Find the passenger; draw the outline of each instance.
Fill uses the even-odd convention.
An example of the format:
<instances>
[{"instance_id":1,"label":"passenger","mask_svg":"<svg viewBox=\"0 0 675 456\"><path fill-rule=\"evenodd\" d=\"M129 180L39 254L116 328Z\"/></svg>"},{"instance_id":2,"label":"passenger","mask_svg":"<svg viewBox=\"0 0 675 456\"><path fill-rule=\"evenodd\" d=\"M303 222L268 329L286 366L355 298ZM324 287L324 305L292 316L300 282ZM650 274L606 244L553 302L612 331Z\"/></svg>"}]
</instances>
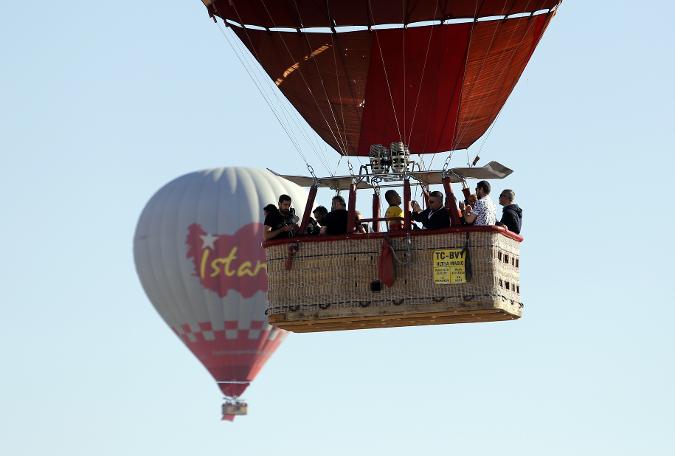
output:
<instances>
[{"instance_id":1,"label":"passenger","mask_svg":"<svg viewBox=\"0 0 675 456\"><path fill-rule=\"evenodd\" d=\"M318 223L314 218L310 217L309 217L307 225L305 229L305 234L308 235L316 235L320 234L320 227Z\"/></svg>"},{"instance_id":2,"label":"passenger","mask_svg":"<svg viewBox=\"0 0 675 456\"><path fill-rule=\"evenodd\" d=\"M478 199L473 207L470 205L466 206L464 218L467 224L472 224L476 226L496 225L496 209L494 204L489 195L491 188L489 183L485 180L478 182L476 189L476 195Z\"/></svg>"},{"instance_id":3,"label":"passenger","mask_svg":"<svg viewBox=\"0 0 675 456\"><path fill-rule=\"evenodd\" d=\"M323 221L328 213L328 210L323 206L319 206L314 209L313 214L316 221L320 226L324 226L324 225Z\"/></svg>"},{"instance_id":4,"label":"passenger","mask_svg":"<svg viewBox=\"0 0 675 456\"><path fill-rule=\"evenodd\" d=\"M367 234L368 232L368 228L367 224L362 223L361 220L362 216L360 212L361 211L355 211L355 219L354 232L358 234Z\"/></svg>"},{"instance_id":5,"label":"passenger","mask_svg":"<svg viewBox=\"0 0 675 456\"><path fill-rule=\"evenodd\" d=\"M325 217L328 212L326 208L322 206L318 206L313 212L314 218L310 217L308 223L306 230L306 235L316 235L320 234L320 230L322 225L322 221Z\"/></svg>"},{"instance_id":6,"label":"passenger","mask_svg":"<svg viewBox=\"0 0 675 456\"><path fill-rule=\"evenodd\" d=\"M344 198L339 195L332 197L331 212L327 214L323 220L323 225L321 229L321 234L334 235L347 234L348 216L348 212L346 208L346 204Z\"/></svg>"},{"instance_id":7,"label":"passenger","mask_svg":"<svg viewBox=\"0 0 675 456\"><path fill-rule=\"evenodd\" d=\"M468 198L458 203L462 218L462 225L468 225L464 218L468 211L470 209L474 207L477 200L476 194L470 194Z\"/></svg>"},{"instance_id":8,"label":"passenger","mask_svg":"<svg viewBox=\"0 0 675 456\"><path fill-rule=\"evenodd\" d=\"M290 196L283 194L279 198L279 204L278 209L271 204L264 207L264 211L266 215L264 223L264 240L281 239L292 237L298 228L297 224L298 220L291 206L292 201Z\"/></svg>"},{"instance_id":9,"label":"passenger","mask_svg":"<svg viewBox=\"0 0 675 456\"><path fill-rule=\"evenodd\" d=\"M412 211L412 219L423 224L425 229L432 230L446 228L450 226L449 211L443 206L443 194L438 191L434 191L429 194L428 203L428 208L423 211L416 201L411 201Z\"/></svg>"},{"instance_id":10,"label":"passenger","mask_svg":"<svg viewBox=\"0 0 675 456\"><path fill-rule=\"evenodd\" d=\"M510 189L504 189L499 196L499 203L503 208L503 212L501 220L495 224L507 227L509 231L519 234L521 230L522 222L522 209L516 204L514 204L515 196L515 192Z\"/></svg>"},{"instance_id":11,"label":"passenger","mask_svg":"<svg viewBox=\"0 0 675 456\"><path fill-rule=\"evenodd\" d=\"M272 204L268 204L263 208L265 219L271 213L278 211L278 207Z\"/></svg>"},{"instance_id":12,"label":"passenger","mask_svg":"<svg viewBox=\"0 0 675 456\"><path fill-rule=\"evenodd\" d=\"M399 194L394 190L388 190L385 194L385 199L389 205L389 206L385 214L385 218L391 218L398 217L402 219L404 215L402 208L400 207L401 203L401 198ZM389 232L390 231L396 231L402 229L402 220L396 220L387 222Z\"/></svg>"}]
</instances>

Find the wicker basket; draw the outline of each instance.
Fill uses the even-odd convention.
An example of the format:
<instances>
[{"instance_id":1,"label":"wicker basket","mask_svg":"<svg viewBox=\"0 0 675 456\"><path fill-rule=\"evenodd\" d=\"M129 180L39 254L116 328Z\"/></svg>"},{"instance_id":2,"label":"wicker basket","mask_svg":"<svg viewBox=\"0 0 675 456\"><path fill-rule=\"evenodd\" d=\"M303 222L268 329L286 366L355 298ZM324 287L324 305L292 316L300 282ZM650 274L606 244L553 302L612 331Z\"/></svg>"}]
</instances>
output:
<instances>
[{"instance_id":1,"label":"wicker basket","mask_svg":"<svg viewBox=\"0 0 675 456\"><path fill-rule=\"evenodd\" d=\"M357 235L346 238L307 237L288 241L273 241L265 244L269 282L267 319L275 326L295 332L306 332L455 323L482 322L518 319L521 315L519 280L519 244L522 238L498 227L471 227L434 231L419 231L410 233ZM395 280L390 288L378 282L378 265L385 236L393 249ZM469 251L463 267L454 262L452 279L445 271L440 252L456 252Z\"/></svg>"}]
</instances>

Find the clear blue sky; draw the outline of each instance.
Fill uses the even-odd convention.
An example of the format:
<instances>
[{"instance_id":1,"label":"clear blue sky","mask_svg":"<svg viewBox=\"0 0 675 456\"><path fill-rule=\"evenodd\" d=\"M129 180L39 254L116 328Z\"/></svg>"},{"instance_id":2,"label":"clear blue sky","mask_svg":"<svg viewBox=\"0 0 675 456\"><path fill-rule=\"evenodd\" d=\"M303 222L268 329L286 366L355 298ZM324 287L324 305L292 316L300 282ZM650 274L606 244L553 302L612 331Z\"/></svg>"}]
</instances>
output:
<instances>
[{"instance_id":1,"label":"clear blue sky","mask_svg":"<svg viewBox=\"0 0 675 456\"><path fill-rule=\"evenodd\" d=\"M4 247L0 264L1 306L0 447L3 455L120 455L253 454L334 455L355 454L598 455L675 455L675 403L673 263L673 131L675 127L675 26L669 2L564 2L485 145L482 160L497 159L517 171L504 185L514 188L525 211L521 285L526 307L525 318L513 323L428 327L290 336L248 391L251 415L231 423L219 422L220 395L211 378L164 324L146 298L134 271L131 240L138 216L150 196L167 181L193 170L224 166L272 167L283 172L304 173L304 165L198 0L170 2L4 2L0 7L0 193L3 207L0 234Z\"/></svg>"}]
</instances>

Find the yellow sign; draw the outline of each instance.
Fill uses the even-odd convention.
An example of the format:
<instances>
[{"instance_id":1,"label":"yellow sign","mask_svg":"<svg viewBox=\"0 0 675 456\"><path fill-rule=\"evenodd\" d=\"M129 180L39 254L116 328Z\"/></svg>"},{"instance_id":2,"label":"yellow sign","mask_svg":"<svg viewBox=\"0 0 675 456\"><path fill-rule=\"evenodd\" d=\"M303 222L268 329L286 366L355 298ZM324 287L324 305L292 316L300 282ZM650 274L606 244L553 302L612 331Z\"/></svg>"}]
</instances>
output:
<instances>
[{"instance_id":1,"label":"yellow sign","mask_svg":"<svg viewBox=\"0 0 675 456\"><path fill-rule=\"evenodd\" d=\"M436 284L449 284L466 283L465 265L466 257L466 252L461 249L444 249L442 250L434 250L432 255L434 282Z\"/></svg>"}]
</instances>

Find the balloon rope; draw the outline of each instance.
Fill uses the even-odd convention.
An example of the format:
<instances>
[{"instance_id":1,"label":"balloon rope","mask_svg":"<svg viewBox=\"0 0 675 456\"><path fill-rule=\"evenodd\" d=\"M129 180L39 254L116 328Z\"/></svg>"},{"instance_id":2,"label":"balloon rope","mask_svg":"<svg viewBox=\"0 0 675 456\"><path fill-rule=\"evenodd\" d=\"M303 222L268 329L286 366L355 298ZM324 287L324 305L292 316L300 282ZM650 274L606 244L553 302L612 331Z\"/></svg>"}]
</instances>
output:
<instances>
[{"instance_id":1,"label":"balloon rope","mask_svg":"<svg viewBox=\"0 0 675 456\"><path fill-rule=\"evenodd\" d=\"M498 121L503 111L501 109L495 118L494 122L490 126L482 141L478 151L474 156L474 160L479 157L484 147L486 142L490 135L494 127ZM557 5L548 10L547 14L555 13ZM525 34L526 36L530 32L533 22L531 22ZM530 19L534 16L534 12L531 12ZM514 50L511 61L515 55L515 51ZM539 41L542 37L543 33L539 37ZM535 48L538 43L535 44Z\"/></svg>"},{"instance_id":2,"label":"balloon rope","mask_svg":"<svg viewBox=\"0 0 675 456\"><path fill-rule=\"evenodd\" d=\"M497 83L503 81L503 76L510 66L516 54L519 47L514 45L514 41L517 29L515 26L506 42L507 46L513 47L510 52L501 56L495 67L501 69L500 76L492 78L488 93L493 92L497 87ZM502 20L494 29L490 44L484 56L488 56L492 50L495 43L495 37L500 29L509 18L506 14ZM465 122L456 136L457 140L455 144L460 144L469 129L469 125ZM479 80L487 59L484 57L479 71L473 79L469 93L472 91L477 81ZM531 21L521 40L528 35L534 23L535 22L531 20L535 12L531 12L529 19ZM482 110L485 106L487 102L487 97L483 97L476 108L474 112ZM531 0L528 1L524 8L526 11L530 6ZM506 9L501 11L505 13Z\"/></svg>"},{"instance_id":3,"label":"balloon rope","mask_svg":"<svg viewBox=\"0 0 675 456\"><path fill-rule=\"evenodd\" d=\"M310 136L294 116L290 113L282 100L281 100L276 87L270 90L271 96L264 91L264 82L269 78L256 76L255 69L259 67L253 62L248 64L244 59L247 54L244 50L237 49L234 44L227 35L226 31L219 27L219 29L237 57L268 106L279 122L282 128L288 136L302 159L307 163L306 157L302 154L298 139L293 134L293 122L296 130L300 131L312 148L317 149L316 141L313 142ZM284 119L282 119L271 100L273 96L276 97L278 110L283 114ZM330 172L327 160L323 159L322 163L326 169ZM241 43L237 39L236 42Z\"/></svg>"},{"instance_id":4,"label":"balloon rope","mask_svg":"<svg viewBox=\"0 0 675 456\"><path fill-rule=\"evenodd\" d=\"M479 0L475 1L473 20L469 34L469 40L466 53L465 60L461 82L459 86L460 94L459 101L457 109L457 115L455 121L454 131L456 132L458 124L459 118L459 114L461 111L461 93L463 92L464 82L465 81L468 63L469 53L477 20L478 14L479 4L482 2ZM454 150L458 142L454 141L451 147L450 156L449 154L448 159L451 159L452 155L452 151ZM436 157L436 153L434 153L430 161L429 166L429 170L430 170Z\"/></svg>"},{"instance_id":5,"label":"balloon rope","mask_svg":"<svg viewBox=\"0 0 675 456\"><path fill-rule=\"evenodd\" d=\"M469 40L467 46L463 71L461 83L459 87L460 92L454 128L454 139L451 149L454 150L458 144L457 137L461 108L462 97L464 90L464 84L465 84L470 52L478 17L478 13L480 1L476 0L474 10L474 14L469 36ZM492 39L494 41L494 33Z\"/></svg>"},{"instance_id":6,"label":"balloon rope","mask_svg":"<svg viewBox=\"0 0 675 456\"><path fill-rule=\"evenodd\" d=\"M375 37L378 47L386 82L394 116L399 137L399 140L402 141L403 139L396 111L395 104L392 93L387 70L379 38L379 34L375 31ZM368 4L371 17L375 17L372 6L371 0L368 0Z\"/></svg>"},{"instance_id":7,"label":"balloon rope","mask_svg":"<svg viewBox=\"0 0 675 456\"><path fill-rule=\"evenodd\" d=\"M340 109L340 116L342 123L342 129L344 133L345 137L345 144L349 143L348 142L347 135L347 129L344 114L344 110L343 106L341 93L339 73L337 60L336 49L336 44L335 35L334 31L331 35L331 45L333 53L333 63L335 71L336 81L336 85L338 93L338 97ZM345 151L349 151L349 147L345 147ZM347 81L348 85L349 83L348 79Z\"/></svg>"},{"instance_id":8,"label":"balloon rope","mask_svg":"<svg viewBox=\"0 0 675 456\"><path fill-rule=\"evenodd\" d=\"M337 62L336 50L337 42L337 38L333 27L331 35L331 41L333 53L334 66L335 70L336 78L336 84L338 91L338 96L340 108L343 130L345 133L345 138L347 134L346 122L345 122L343 105L341 96L340 85L339 72ZM342 154L336 164L335 171L336 173L342 158ZM352 92L352 107L354 104L354 97ZM349 79L346 80L347 84L351 84L350 83ZM346 65L343 64L345 71L346 73ZM344 149L349 152L348 148ZM355 148L359 146L356 144ZM345 142L349 142L346 139ZM342 59L340 60L344 63Z\"/></svg>"},{"instance_id":9,"label":"balloon rope","mask_svg":"<svg viewBox=\"0 0 675 456\"><path fill-rule=\"evenodd\" d=\"M285 123L281 118L278 112L277 112L269 98L262 88L261 84L243 59L240 55L238 51L230 40L225 31L219 28L221 32L230 46L252 81L265 101L272 112L298 152L304 161L307 162L295 137L290 132Z\"/></svg>"},{"instance_id":10,"label":"balloon rope","mask_svg":"<svg viewBox=\"0 0 675 456\"><path fill-rule=\"evenodd\" d=\"M318 76L322 86L328 107L329 107L335 128L342 143L342 154L347 157L350 174L354 174L349 158L349 142L347 136L347 130L345 120L340 88L335 47L336 34L334 27L331 30L331 44L333 49L334 65L336 76L336 80L338 92L338 97L341 111L342 127L340 131L340 126L331 101L326 88L325 82L316 60L312 59ZM293 1L300 24L303 23L302 15L298 6L296 0ZM303 33L309 52L313 52L311 44L309 41L307 33ZM335 171L336 172L340 162L339 159ZM328 14L330 18L330 12L328 9ZM361 165L361 160L357 158ZM268 15L271 17L268 9ZM324 116L324 120L328 123ZM344 66L346 71L346 64Z\"/></svg>"},{"instance_id":11,"label":"balloon rope","mask_svg":"<svg viewBox=\"0 0 675 456\"><path fill-rule=\"evenodd\" d=\"M339 36L333 28L333 32L331 35L332 40L334 57L339 53L341 63L345 77L345 81L350 93L352 102L351 105L355 112L357 118L361 118L361 113L358 108L356 102L357 99L352 86L352 79L350 78L349 69L344 59L344 55L340 42ZM344 116L343 103L340 103L345 134L345 136L347 131ZM335 172L337 172L343 156L341 155L336 164ZM335 64L336 74L337 79L338 68L337 63ZM357 159L360 165L362 165L361 159L357 155ZM345 155L349 160L349 149ZM336 49L340 50L341 52L336 52ZM358 148L358 145L354 146Z\"/></svg>"},{"instance_id":12,"label":"balloon rope","mask_svg":"<svg viewBox=\"0 0 675 456\"><path fill-rule=\"evenodd\" d=\"M410 132L408 139L411 144L412 142L412 138L415 124L416 114L419 104L419 100L423 83L427 65L429 52L433 34L434 30L434 26L431 26L425 56L421 77L416 97L416 100L411 123ZM438 0L437 0L434 13L435 18L438 10ZM417 151L420 152L425 152L423 151Z\"/></svg>"},{"instance_id":13,"label":"balloon rope","mask_svg":"<svg viewBox=\"0 0 675 456\"><path fill-rule=\"evenodd\" d=\"M340 139L343 152L348 154L348 147L346 137L342 136L343 132L346 136L346 131L341 132L339 126L331 101L326 88L324 79L323 78L316 59L311 59L315 66L317 74L318 74L326 100L328 106L337 132ZM305 39L309 53L313 52L313 49L306 33L301 34ZM297 14L301 24L303 23L302 17L296 1L293 0ZM338 91L339 89L339 83L338 85Z\"/></svg>"},{"instance_id":14,"label":"balloon rope","mask_svg":"<svg viewBox=\"0 0 675 456\"><path fill-rule=\"evenodd\" d=\"M330 124L326 118L306 78L305 78L303 70L301 66L296 69L303 81L307 90L314 102L325 123L339 148L341 146L340 142L337 137ZM295 60L295 59L282 34L280 32L279 36L292 62ZM276 23L269 10L264 0L260 0L274 26L276 27ZM344 153L343 150L339 152Z\"/></svg>"},{"instance_id":15,"label":"balloon rope","mask_svg":"<svg viewBox=\"0 0 675 456\"><path fill-rule=\"evenodd\" d=\"M263 91L261 82L257 82L253 75L254 71L249 71L244 62L240 60L253 80L268 105L275 115L295 146L299 154L305 163L308 164L308 161L302 152L298 142L293 140L289 130L278 115L268 98ZM326 158L319 155L316 143L312 141L306 131L301 126L296 123L296 127L301 131L307 140L314 149L315 154L329 173L331 172ZM288 111L280 97L278 88L274 87L271 91L273 95L277 97L277 101L289 125L290 125L289 119L296 119ZM252 52L255 53L255 57L258 58L257 48L255 47L246 27L244 25L236 7L233 3L234 10L237 15L242 27L251 47ZM254 63L252 68L258 68L258 65ZM228 38L228 44L232 45ZM266 76L264 79L268 79Z\"/></svg>"},{"instance_id":16,"label":"balloon rope","mask_svg":"<svg viewBox=\"0 0 675 456\"><path fill-rule=\"evenodd\" d=\"M404 144L409 144L406 137L406 113L407 109L406 100L406 63L405 42L405 38L407 29L407 25L406 2L401 3L403 22L403 28L401 33L402 41L401 45L402 51L402 78L403 82L402 86L403 110L403 119L402 123L403 127L403 140Z\"/></svg>"}]
</instances>

